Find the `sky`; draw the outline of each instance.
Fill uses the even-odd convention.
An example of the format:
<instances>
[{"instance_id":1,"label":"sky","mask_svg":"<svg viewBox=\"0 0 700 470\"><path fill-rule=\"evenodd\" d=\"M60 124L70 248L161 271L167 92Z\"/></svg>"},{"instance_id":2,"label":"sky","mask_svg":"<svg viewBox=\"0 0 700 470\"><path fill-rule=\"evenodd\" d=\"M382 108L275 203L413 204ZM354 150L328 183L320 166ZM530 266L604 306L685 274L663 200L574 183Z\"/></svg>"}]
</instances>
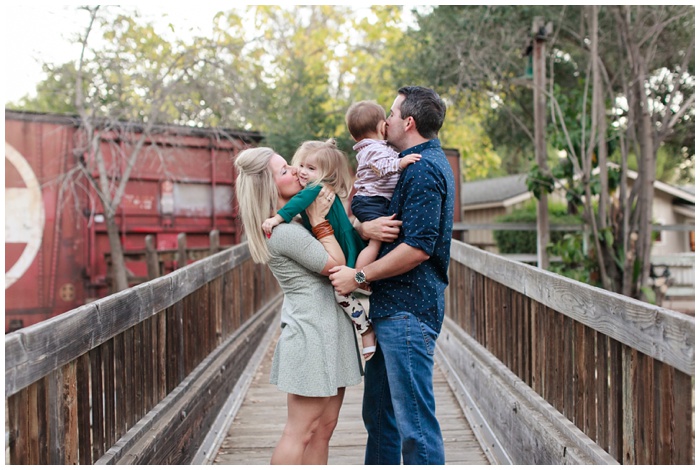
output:
<instances>
[{"instance_id":1,"label":"sky","mask_svg":"<svg viewBox=\"0 0 700 470\"><path fill-rule=\"evenodd\" d=\"M70 38L83 31L87 25L87 12L77 11L77 5L62 4L6 3L3 7L3 47L5 70L3 74L3 102L15 101L29 93L33 93L36 85L42 79L41 62L61 63L77 59L81 50L70 42ZM231 3L204 2L198 3L196 8L192 8L192 2L142 2L138 7L143 17L156 20L164 15L175 24L187 28L199 29L201 33L208 31L211 20L218 10L231 8ZM130 9L135 5L127 5Z\"/></svg>"},{"instance_id":2,"label":"sky","mask_svg":"<svg viewBox=\"0 0 700 470\"><path fill-rule=\"evenodd\" d=\"M78 46L71 44L70 39L86 29L88 16L86 12L78 10L78 6L86 3L63 4L26 2L22 3L13 2L2 6L4 65L3 82L1 98L3 102L16 101L29 93L34 93L36 84L42 80L41 62L61 64L79 58L80 50ZM243 4L227 2L197 2L195 9L192 2L173 1L168 3L161 1L142 1L137 5L122 5L126 9L131 10L137 8L143 18L153 20L156 24L165 17L167 21L161 21L164 33L168 21L185 31L189 29L195 30L200 34L205 34L211 30L211 20L218 11L231 9ZM353 6L361 8L368 6L352 1ZM418 6L409 2L405 5ZM276 4L269 1L262 4Z\"/></svg>"}]
</instances>

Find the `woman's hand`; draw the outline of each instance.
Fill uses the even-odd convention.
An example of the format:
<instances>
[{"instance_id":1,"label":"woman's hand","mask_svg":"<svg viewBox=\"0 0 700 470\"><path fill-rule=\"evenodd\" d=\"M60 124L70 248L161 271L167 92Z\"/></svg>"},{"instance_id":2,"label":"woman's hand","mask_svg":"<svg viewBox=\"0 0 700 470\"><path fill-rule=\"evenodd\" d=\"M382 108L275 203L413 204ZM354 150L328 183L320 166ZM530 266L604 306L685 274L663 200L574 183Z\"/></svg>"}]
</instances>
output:
<instances>
[{"instance_id":1,"label":"woman's hand","mask_svg":"<svg viewBox=\"0 0 700 470\"><path fill-rule=\"evenodd\" d=\"M329 189L324 185L320 191L316 199L307 207L306 212L312 227L324 221L333 203L336 196L334 192Z\"/></svg>"}]
</instances>

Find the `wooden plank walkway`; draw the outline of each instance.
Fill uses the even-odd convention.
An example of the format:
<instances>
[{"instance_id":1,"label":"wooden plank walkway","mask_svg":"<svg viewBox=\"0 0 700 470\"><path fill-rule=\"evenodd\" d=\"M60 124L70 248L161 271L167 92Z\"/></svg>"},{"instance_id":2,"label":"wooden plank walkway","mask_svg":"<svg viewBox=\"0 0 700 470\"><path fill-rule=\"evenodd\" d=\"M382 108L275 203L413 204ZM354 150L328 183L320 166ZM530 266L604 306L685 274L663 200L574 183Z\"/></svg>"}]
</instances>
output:
<instances>
[{"instance_id":1,"label":"wooden plank walkway","mask_svg":"<svg viewBox=\"0 0 700 470\"><path fill-rule=\"evenodd\" d=\"M214 460L213 465L268 465L274 448L282 432L286 418L286 395L268 382L271 360L276 341L272 341L243 402ZM438 417L442 430L445 443L447 465L489 464L441 370L436 366L434 381ZM363 389L362 384L347 389L338 424L330 444L329 465L363 465L366 434L361 417L361 405Z\"/></svg>"}]
</instances>

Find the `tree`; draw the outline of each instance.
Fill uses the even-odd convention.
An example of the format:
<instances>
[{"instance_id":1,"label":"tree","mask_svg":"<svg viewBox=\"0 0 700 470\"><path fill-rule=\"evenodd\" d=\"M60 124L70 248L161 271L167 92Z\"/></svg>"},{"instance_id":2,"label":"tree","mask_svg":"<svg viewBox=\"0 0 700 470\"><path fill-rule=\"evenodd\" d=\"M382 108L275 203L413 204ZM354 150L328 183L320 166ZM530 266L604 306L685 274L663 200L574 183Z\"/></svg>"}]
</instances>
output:
<instances>
[{"instance_id":1,"label":"tree","mask_svg":"<svg viewBox=\"0 0 700 470\"><path fill-rule=\"evenodd\" d=\"M527 37L526 28L535 16L543 16L555 24L548 61L551 143L567 155L566 165L555 176L566 175L579 186L572 189L572 202L583 205L586 222L592 234L593 252L606 287L639 298L648 273L651 232L651 202L657 152L664 142L678 147L695 141L689 124L694 123L694 9L689 6L545 7L441 6L419 19L423 46L413 67L423 64L431 80L450 90L453 95L488 93L496 99L500 123L508 118L513 125L508 130L519 129L529 139L532 120L522 99L522 40ZM611 148L625 175L630 153L635 155L640 176L631 191L626 188L626 177L619 178L621 186L615 199L608 201L617 179L616 174L606 175L608 155ZM553 185L554 174L537 174L543 192ZM498 120L491 120L489 129L498 129ZM692 157L694 152L685 150L682 158Z\"/></svg>"},{"instance_id":2,"label":"tree","mask_svg":"<svg viewBox=\"0 0 700 470\"><path fill-rule=\"evenodd\" d=\"M119 291L127 286L118 227L115 217L131 173L144 153L158 150L148 144L160 124L183 124L192 126L229 127L260 130L266 134L268 144L289 158L302 140L338 137L348 150L352 147L343 122L353 84L351 68L353 53L337 55L336 51L353 37L352 21L356 21L347 8L315 6L289 9L278 7L251 7L241 13L255 23L256 29L245 28L239 11L220 12L213 20L214 32L212 38L179 36L170 41L158 34L152 24L142 22L136 13L111 8L87 7L80 10L88 15L88 26L77 40L83 49L79 60L60 65L45 64L47 79L39 85L36 98L23 100L22 106L36 111L63 112L80 115L81 127L74 167L63 176L79 189L86 182L102 204L112 255L114 288ZM362 25L362 32L376 39L391 30L379 22ZM396 10L379 8L380 20L396 16ZM161 154L161 165L166 173L168 163ZM363 99L381 95L371 91ZM352 46L359 50L365 47L359 43Z\"/></svg>"},{"instance_id":3,"label":"tree","mask_svg":"<svg viewBox=\"0 0 700 470\"><path fill-rule=\"evenodd\" d=\"M255 81L256 96L249 96L255 106L245 106L251 111L248 117L265 136L265 143L289 159L302 141L313 139L325 139L336 136L336 131L344 118L335 105L339 85L334 80L334 72L338 64L334 50L346 40L345 26L349 17L347 9L329 6L314 6L290 8L270 6L259 6L250 10L258 35L247 43L248 56L259 65L260 78Z\"/></svg>"},{"instance_id":4,"label":"tree","mask_svg":"<svg viewBox=\"0 0 700 470\"><path fill-rule=\"evenodd\" d=\"M623 275L622 293L634 296L646 285L650 263L653 185L655 178L656 155L661 144L672 132L674 127L694 104L694 80L688 81L689 72L694 71L694 10L693 6L641 7L622 6L612 9L621 48L619 58L627 67L620 68L628 107L627 129L638 155L639 175L622 211L622 230L618 228L617 239L622 238L627 268L631 265L638 274L637 278ZM653 86L652 82L662 72L661 86ZM624 160L627 145L622 145ZM633 263L629 262L630 254L634 254ZM630 230L628 235L624 230L627 226ZM621 198L626 196L623 189Z\"/></svg>"},{"instance_id":5,"label":"tree","mask_svg":"<svg viewBox=\"0 0 700 470\"><path fill-rule=\"evenodd\" d=\"M193 85L208 63L206 54L200 54L201 43L187 44L183 41L172 44L158 36L150 24L139 25L135 16L121 14L113 15L99 7L83 7L90 19L84 34L80 37L81 55L75 67L73 93L75 110L80 117L79 141L75 147L76 166L65 177L83 176L97 196L102 206L111 251L113 290L118 291L128 287L120 236L116 215L132 172L159 123L190 119L201 112L195 107L203 90ZM98 30L103 30L103 44L98 48L90 47Z\"/></svg>"},{"instance_id":6,"label":"tree","mask_svg":"<svg viewBox=\"0 0 700 470\"><path fill-rule=\"evenodd\" d=\"M672 135L672 127L680 120L690 120L687 111L694 103L694 92L688 81L694 37L689 19L694 17L692 9L671 7L609 8L591 8L581 10L583 29L574 30L571 24L564 24L563 35L581 45L581 51L589 55L585 93L589 90L589 76L593 82L590 88L592 100L582 108L591 117L580 120L581 143L578 148L578 158L571 160L583 187L582 193L603 284L608 288L629 296L654 298L646 287L650 264L653 185L656 175L656 157L661 143ZM608 177L607 155L612 137L617 141L612 146L619 148L619 161L621 165L620 188L615 197L608 203L608 182L615 182L618 177ZM633 151L637 159L639 176L632 188L627 188L626 178L629 155ZM594 195L599 196L597 214L593 214ZM576 155L575 146L569 141L569 155ZM621 116L612 122L612 128L608 127L608 116ZM601 174L597 178L591 173L596 165ZM663 72L667 67L676 72L669 74ZM584 163L576 168L576 160ZM661 85L668 80L669 86ZM617 103L626 103L621 108Z\"/></svg>"}]
</instances>

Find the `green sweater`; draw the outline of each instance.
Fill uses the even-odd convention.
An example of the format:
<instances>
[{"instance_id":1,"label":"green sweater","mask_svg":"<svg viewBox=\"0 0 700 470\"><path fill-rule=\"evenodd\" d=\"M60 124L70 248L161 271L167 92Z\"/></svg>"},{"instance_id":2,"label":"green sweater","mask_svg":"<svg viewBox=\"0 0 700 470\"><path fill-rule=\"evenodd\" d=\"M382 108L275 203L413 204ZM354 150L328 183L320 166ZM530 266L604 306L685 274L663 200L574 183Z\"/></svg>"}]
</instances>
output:
<instances>
[{"instance_id":1,"label":"green sweater","mask_svg":"<svg viewBox=\"0 0 700 470\"><path fill-rule=\"evenodd\" d=\"M330 223L334 230L334 234L346 258L346 265L354 269L358 253L367 246L358 233L354 228L348 217L340 198L336 197L326 217ZM306 214L304 211L314 200L318 195L323 185L309 185L290 199L290 201L277 213L288 223L297 215L301 214L304 226L311 231L310 223Z\"/></svg>"}]
</instances>

